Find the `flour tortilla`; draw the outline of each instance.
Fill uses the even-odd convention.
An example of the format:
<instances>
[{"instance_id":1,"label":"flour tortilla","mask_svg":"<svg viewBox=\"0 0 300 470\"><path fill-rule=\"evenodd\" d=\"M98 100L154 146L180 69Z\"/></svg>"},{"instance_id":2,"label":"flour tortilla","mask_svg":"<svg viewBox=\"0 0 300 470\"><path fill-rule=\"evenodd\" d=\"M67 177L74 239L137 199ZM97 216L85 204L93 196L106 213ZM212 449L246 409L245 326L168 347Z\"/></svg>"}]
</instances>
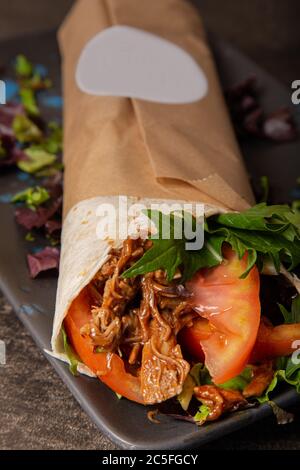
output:
<instances>
[{"instance_id":1,"label":"flour tortilla","mask_svg":"<svg viewBox=\"0 0 300 470\"><path fill-rule=\"evenodd\" d=\"M97 197L82 201L75 205L69 212L64 222L62 236L62 247L60 263L60 272L56 300L56 305L51 343L53 356L68 363L68 358L65 353L61 328L65 317L73 301L89 283L107 260L112 249L121 247L123 241L119 238L111 239L108 232L100 240L97 236L97 226L101 221L101 216L97 216L97 208L102 204L111 204L117 209L119 197L115 196L109 197ZM149 207L153 203L166 204L183 203L183 201L138 198L130 197L127 205L138 203ZM204 209L206 216L212 215L221 212L225 212L223 208L205 204ZM134 216L128 220L138 231L142 217L141 212L137 210ZM78 367L78 371L91 376L95 374L82 364Z\"/></svg>"}]
</instances>

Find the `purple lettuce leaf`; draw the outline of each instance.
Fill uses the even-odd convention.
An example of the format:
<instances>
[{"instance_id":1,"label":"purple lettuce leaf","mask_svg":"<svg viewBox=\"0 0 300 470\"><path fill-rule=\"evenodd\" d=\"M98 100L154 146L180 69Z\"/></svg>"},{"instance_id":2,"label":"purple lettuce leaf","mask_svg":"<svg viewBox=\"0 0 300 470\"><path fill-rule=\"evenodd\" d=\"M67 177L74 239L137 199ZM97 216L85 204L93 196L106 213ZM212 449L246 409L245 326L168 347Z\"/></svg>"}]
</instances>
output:
<instances>
[{"instance_id":1,"label":"purple lettuce leaf","mask_svg":"<svg viewBox=\"0 0 300 470\"><path fill-rule=\"evenodd\" d=\"M34 254L27 254L27 260L30 274L31 278L37 277L40 272L59 268L59 264L60 252L58 248L48 246L39 252Z\"/></svg>"},{"instance_id":2,"label":"purple lettuce leaf","mask_svg":"<svg viewBox=\"0 0 300 470\"><path fill-rule=\"evenodd\" d=\"M40 228L44 226L49 219L50 219L57 213L61 210L62 204L62 197L60 197L52 202L49 207L39 207L34 211L26 207L23 207L16 209L15 214L16 220L18 224L24 227L28 230L32 230L34 228Z\"/></svg>"},{"instance_id":3,"label":"purple lettuce leaf","mask_svg":"<svg viewBox=\"0 0 300 470\"><path fill-rule=\"evenodd\" d=\"M0 125L1 125L7 128L11 128L15 117L18 115L23 115L24 113L24 109L22 105L17 103L8 103L8 104L1 106L0 107Z\"/></svg>"}]
</instances>

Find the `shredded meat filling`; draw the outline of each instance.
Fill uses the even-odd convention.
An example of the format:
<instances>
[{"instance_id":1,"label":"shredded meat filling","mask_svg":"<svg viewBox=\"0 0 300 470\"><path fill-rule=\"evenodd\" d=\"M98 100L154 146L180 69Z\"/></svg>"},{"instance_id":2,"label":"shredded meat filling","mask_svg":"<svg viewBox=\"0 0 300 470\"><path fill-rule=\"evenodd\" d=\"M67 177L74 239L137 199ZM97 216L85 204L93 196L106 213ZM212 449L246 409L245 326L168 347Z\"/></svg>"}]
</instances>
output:
<instances>
[{"instance_id":1,"label":"shredded meat filling","mask_svg":"<svg viewBox=\"0 0 300 470\"><path fill-rule=\"evenodd\" d=\"M247 404L246 400L240 392L236 390L225 390L213 385L205 385L201 386L194 387L194 394L197 399L203 404L207 406L210 411L206 419L209 421L217 420L222 414L228 411L233 411Z\"/></svg>"},{"instance_id":2,"label":"shredded meat filling","mask_svg":"<svg viewBox=\"0 0 300 470\"><path fill-rule=\"evenodd\" d=\"M133 300L139 287L138 279L123 279L121 276L122 272L144 252L144 245L142 241L138 240L127 239L124 243L121 252L114 251L109 259L103 266L97 274L92 282L91 292L92 296L95 289L99 293L96 297L96 303L92 309L92 314L93 320L82 328L82 334L87 335L91 337L96 348L111 352L115 351L119 347L122 336L122 324L124 325L122 317L129 302Z\"/></svg>"},{"instance_id":3,"label":"shredded meat filling","mask_svg":"<svg viewBox=\"0 0 300 470\"><path fill-rule=\"evenodd\" d=\"M249 398L255 396L261 396L267 388L272 380L274 375L273 366L271 361L264 364L258 366L254 366L252 372L252 379L250 383L246 386L243 392L243 397Z\"/></svg>"},{"instance_id":4,"label":"shredded meat filling","mask_svg":"<svg viewBox=\"0 0 300 470\"><path fill-rule=\"evenodd\" d=\"M157 283L153 280L156 275L152 273L142 277L142 290L143 294L141 322L143 326L143 335L144 345L142 354L141 377L141 387L144 401L149 404L162 402L180 393L184 382L189 371L189 364L183 359L180 347L176 340L176 327L170 320L169 315L158 307L157 290ZM163 287L159 294L162 295Z\"/></svg>"},{"instance_id":5,"label":"shredded meat filling","mask_svg":"<svg viewBox=\"0 0 300 470\"><path fill-rule=\"evenodd\" d=\"M188 298L190 294L180 282L181 274L178 270L171 282L167 280L165 271L160 270L132 278L126 279L122 277L122 273L140 258L151 245L151 241L126 239L121 249L112 250L108 259L95 276L89 285L92 320L81 329L82 335L87 335L92 339L96 352L116 353L121 355L127 367L140 377L142 394L145 404L159 403L179 394L189 371L190 366L183 358L180 346L177 342L177 333L186 326L191 326L197 314L192 308ZM246 398L261 395L273 378L272 362L253 367L252 379L243 392L222 389L214 385L206 385L195 387L194 392L195 397L210 409L208 420L218 419L224 412L233 410L247 403Z\"/></svg>"},{"instance_id":6,"label":"shredded meat filling","mask_svg":"<svg viewBox=\"0 0 300 470\"><path fill-rule=\"evenodd\" d=\"M141 378L141 389L145 403L149 404L164 401L180 393L189 370L189 364L183 359L180 347L177 343L176 336L180 329L191 323L196 314L189 305L186 298L187 294L180 282L181 273L177 271L172 282L168 282L164 271L159 270L144 276L126 279L122 278L122 273L142 256L151 245L151 241L127 239L120 250L112 250L109 258L96 275L90 284L89 289L93 303L91 308L92 320L82 328L81 333L90 336L97 351L121 353L129 365L136 367Z\"/></svg>"}]
</instances>

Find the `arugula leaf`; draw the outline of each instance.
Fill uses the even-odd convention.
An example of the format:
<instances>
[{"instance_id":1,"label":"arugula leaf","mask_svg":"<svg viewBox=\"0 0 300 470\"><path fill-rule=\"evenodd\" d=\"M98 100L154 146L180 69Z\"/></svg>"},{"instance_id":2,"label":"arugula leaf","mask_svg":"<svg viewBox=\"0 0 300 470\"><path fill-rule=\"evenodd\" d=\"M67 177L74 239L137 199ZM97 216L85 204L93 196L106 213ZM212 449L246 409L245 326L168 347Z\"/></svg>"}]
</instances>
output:
<instances>
[{"instance_id":1,"label":"arugula leaf","mask_svg":"<svg viewBox=\"0 0 300 470\"><path fill-rule=\"evenodd\" d=\"M286 219L293 225L295 229L298 233L299 235L300 225L300 210L295 207L295 204L293 204L292 207L292 211L289 212L285 214Z\"/></svg>"},{"instance_id":2,"label":"arugula leaf","mask_svg":"<svg viewBox=\"0 0 300 470\"><path fill-rule=\"evenodd\" d=\"M183 269L183 282L191 278L195 272L204 267L216 266L222 262L222 244L225 242L229 243L240 259L247 253L247 267L241 278L245 278L256 263L259 268L263 268L263 259L269 257L278 273L282 264L290 271L300 264L300 213L295 212L288 205L280 205L268 206L263 202L241 213L226 213L210 217L205 220L205 242L203 248L199 250L185 250L186 241L182 230L180 239L174 236L172 230L179 227L179 218L173 215L170 239L162 238L163 215L157 211L148 211L147 214L157 228L157 236L151 237L154 245L139 260L124 273L122 277L132 277L160 269L166 269L168 280L172 279L177 268Z\"/></svg>"},{"instance_id":3,"label":"arugula leaf","mask_svg":"<svg viewBox=\"0 0 300 470\"><path fill-rule=\"evenodd\" d=\"M64 351L68 358L70 363L69 366L70 371L73 375L77 375L77 368L80 361L78 357L74 352L72 347L70 345L67 338L67 335L64 328L63 327L61 328L63 341Z\"/></svg>"},{"instance_id":4,"label":"arugula leaf","mask_svg":"<svg viewBox=\"0 0 300 470\"><path fill-rule=\"evenodd\" d=\"M300 323L300 295L299 295L292 300L291 312L288 311L283 305L279 304L278 305L282 314L284 318L285 323L288 324Z\"/></svg>"},{"instance_id":5,"label":"arugula leaf","mask_svg":"<svg viewBox=\"0 0 300 470\"><path fill-rule=\"evenodd\" d=\"M196 221L186 214L184 219L173 214L167 216L157 211L149 211L147 214L155 224L157 229L157 234L150 237L154 245L130 268L125 271L122 276L125 278L132 277L154 271L157 269L165 269L168 280L172 280L177 269L181 264L183 267L183 280L190 278L197 271L201 268L207 266L213 266L222 262L221 249L222 242L219 237L212 237L209 245L207 244L199 251L194 250L186 251L185 246L187 241L183 234L183 223L192 223L192 230L195 231L196 225ZM169 229L169 239L161 238L167 234L162 232ZM177 233L180 226L181 233ZM174 238L179 235L182 238Z\"/></svg>"},{"instance_id":6,"label":"arugula leaf","mask_svg":"<svg viewBox=\"0 0 300 470\"><path fill-rule=\"evenodd\" d=\"M21 160L17 162L17 166L23 171L29 173L35 173L43 168L53 164L56 160L56 156L49 153L44 150L38 146L32 146L28 148L24 151L29 160Z\"/></svg>"},{"instance_id":7,"label":"arugula leaf","mask_svg":"<svg viewBox=\"0 0 300 470\"><path fill-rule=\"evenodd\" d=\"M183 282L191 278L199 269L204 268L212 267L217 265L221 263L223 259L222 255L222 251L223 238L217 235L209 237L209 240L205 242L203 248L198 251L187 251L183 249L181 254L182 258L182 262L184 267L182 281Z\"/></svg>"},{"instance_id":8,"label":"arugula leaf","mask_svg":"<svg viewBox=\"0 0 300 470\"><path fill-rule=\"evenodd\" d=\"M25 202L26 206L33 210L36 210L36 207L42 204L48 200L49 200L50 196L48 191L44 188L39 186L34 186L36 187L30 187L21 192L18 193L13 196L12 201L14 203L21 202Z\"/></svg>"},{"instance_id":9,"label":"arugula leaf","mask_svg":"<svg viewBox=\"0 0 300 470\"><path fill-rule=\"evenodd\" d=\"M163 268L167 271L169 281L173 278L177 267L180 265L181 261L180 248L177 243L172 240L165 240L153 241L153 246L130 268L123 273L122 277L127 278L155 271L156 269Z\"/></svg>"},{"instance_id":10,"label":"arugula leaf","mask_svg":"<svg viewBox=\"0 0 300 470\"><path fill-rule=\"evenodd\" d=\"M42 137L42 133L40 129L27 117L23 115L17 115L14 119L12 126L14 134L16 138L19 142L24 143L39 142Z\"/></svg>"},{"instance_id":11,"label":"arugula leaf","mask_svg":"<svg viewBox=\"0 0 300 470\"><path fill-rule=\"evenodd\" d=\"M211 231L210 233L217 235L222 241L230 244L232 248L237 254L240 260L248 252L247 264L246 271L239 277L245 278L255 264L257 260L257 250L253 247L249 245L249 240L244 240L244 235L243 231L225 228L219 228Z\"/></svg>"},{"instance_id":12,"label":"arugula leaf","mask_svg":"<svg viewBox=\"0 0 300 470\"><path fill-rule=\"evenodd\" d=\"M184 219L171 214L171 218L157 211L150 211L146 213L151 217L152 222L154 222L158 233L150 237L154 245L131 267L123 273L122 277L126 278L133 277L160 269L166 270L168 280L172 280L177 268L182 265L183 269L183 275L182 280L184 281L192 277L195 272L204 267L211 267L219 264L222 260L221 249L223 241L221 237L217 235L210 237L209 242L206 243L201 250L186 250L185 248L187 241L183 233L183 228L178 232L178 227L183 227L183 223L192 223L192 229L195 233L197 222L189 215L185 214ZM163 229L165 230L169 223L169 239L162 238ZM180 234L181 238L174 238Z\"/></svg>"},{"instance_id":13,"label":"arugula leaf","mask_svg":"<svg viewBox=\"0 0 300 470\"><path fill-rule=\"evenodd\" d=\"M266 233L262 233L258 231L245 231L237 229L231 229L231 236L234 235L240 239L247 248L248 250L253 250L259 253L270 255L274 263L276 269L279 273L280 265L280 261L284 262L288 265L288 269L290 270L296 267L300 262L300 242L292 242L281 236L279 234L273 235Z\"/></svg>"},{"instance_id":14,"label":"arugula leaf","mask_svg":"<svg viewBox=\"0 0 300 470\"><path fill-rule=\"evenodd\" d=\"M220 264L221 257L218 253L213 251L212 246L219 245L220 237L210 238L210 243L205 245L200 251L186 251L184 247L185 241L167 240L153 240L153 246L131 267L122 274L122 277L127 278L133 277L160 269L165 269L167 273L167 277L169 281L173 279L177 268L182 264L184 269L183 273L182 282L191 278L195 272L204 267L211 267Z\"/></svg>"},{"instance_id":15,"label":"arugula leaf","mask_svg":"<svg viewBox=\"0 0 300 470\"><path fill-rule=\"evenodd\" d=\"M290 220L286 216L291 213L290 207L286 205L271 205L269 206L264 202L251 207L251 208L240 213L224 213L216 217L216 221L220 224L229 227L247 230L258 230L274 232L280 232L290 224Z\"/></svg>"}]
</instances>

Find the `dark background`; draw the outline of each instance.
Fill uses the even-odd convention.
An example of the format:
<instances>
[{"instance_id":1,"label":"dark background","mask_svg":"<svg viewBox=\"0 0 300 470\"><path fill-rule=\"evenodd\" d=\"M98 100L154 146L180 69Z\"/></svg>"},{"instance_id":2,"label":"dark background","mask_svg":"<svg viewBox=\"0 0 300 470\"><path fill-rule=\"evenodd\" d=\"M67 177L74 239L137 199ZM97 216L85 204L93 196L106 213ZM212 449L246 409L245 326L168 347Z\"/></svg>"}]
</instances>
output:
<instances>
[{"instance_id":1,"label":"dark background","mask_svg":"<svg viewBox=\"0 0 300 470\"><path fill-rule=\"evenodd\" d=\"M98 431L75 401L34 343L0 292L0 337L6 339L8 354L6 366L2 366L0 386L0 449L115 449L114 445ZM234 44L289 87L292 81L300 78L300 32L299 28L300 8L300 0L194 0L193 3L201 7L202 16L209 30ZM49 30L57 27L74 0L0 0L0 40ZM214 449L299 449L298 436L299 421L283 428L273 424L275 419L271 418L207 446ZM164 1L162 0L144 0L148 1Z\"/></svg>"},{"instance_id":2,"label":"dark background","mask_svg":"<svg viewBox=\"0 0 300 470\"><path fill-rule=\"evenodd\" d=\"M192 2L201 8L202 15L207 27L225 39L229 40L288 85L294 79L300 76L300 61L299 57L300 43L299 21L300 17L300 0L192 0ZM0 0L0 39L12 37L19 35L48 30L57 27L72 4L74 0ZM162 0L148 0L152 1L164 1Z\"/></svg>"}]
</instances>

